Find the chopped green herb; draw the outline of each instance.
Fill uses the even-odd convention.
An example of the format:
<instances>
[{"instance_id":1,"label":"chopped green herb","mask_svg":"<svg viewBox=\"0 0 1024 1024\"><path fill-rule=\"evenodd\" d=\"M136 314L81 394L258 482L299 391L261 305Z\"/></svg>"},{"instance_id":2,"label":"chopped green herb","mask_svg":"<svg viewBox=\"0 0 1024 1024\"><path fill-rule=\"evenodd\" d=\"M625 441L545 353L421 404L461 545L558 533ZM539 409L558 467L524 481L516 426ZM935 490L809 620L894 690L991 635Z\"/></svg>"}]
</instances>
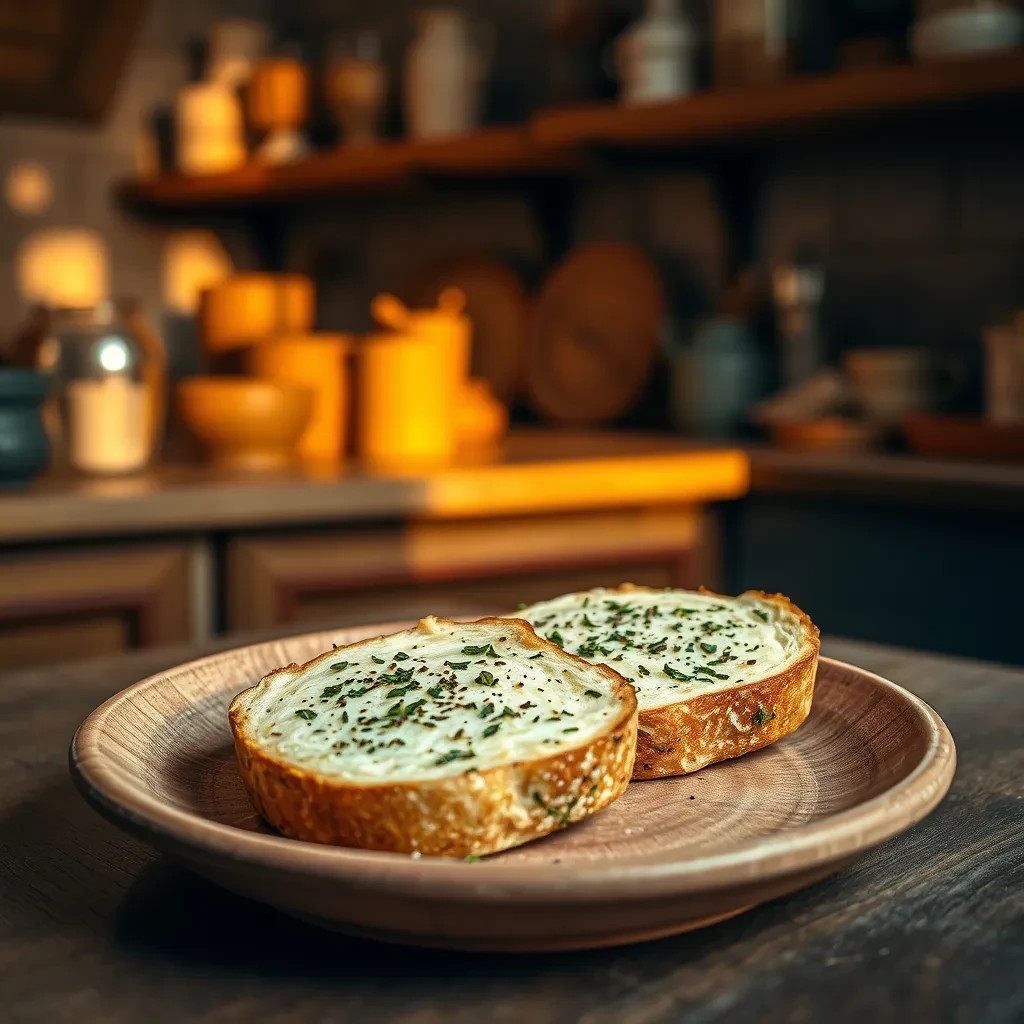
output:
<instances>
[{"instance_id":1,"label":"chopped green herb","mask_svg":"<svg viewBox=\"0 0 1024 1024\"><path fill-rule=\"evenodd\" d=\"M380 664L386 664L385 659L380 658L376 656L371 656L371 660L375 663Z\"/></svg>"},{"instance_id":2,"label":"chopped green herb","mask_svg":"<svg viewBox=\"0 0 1024 1024\"><path fill-rule=\"evenodd\" d=\"M473 656L479 656L498 657L491 643L486 645L476 646L469 645L465 646L461 649L461 653Z\"/></svg>"},{"instance_id":3,"label":"chopped green herb","mask_svg":"<svg viewBox=\"0 0 1024 1024\"><path fill-rule=\"evenodd\" d=\"M489 725L484 729L482 734L484 738L494 735L498 730L501 724L500 722L496 722Z\"/></svg>"},{"instance_id":4,"label":"chopped green herb","mask_svg":"<svg viewBox=\"0 0 1024 1024\"><path fill-rule=\"evenodd\" d=\"M709 654L714 654L717 650L717 645L709 643L701 642L700 646L703 652Z\"/></svg>"},{"instance_id":5,"label":"chopped green herb","mask_svg":"<svg viewBox=\"0 0 1024 1024\"><path fill-rule=\"evenodd\" d=\"M335 684L325 688L320 695L321 699L328 699L337 695L342 689L344 684Z\"/></svg>"},{"instance_id":6,"label":"chopped green herb","mask_svg":"<svg viewBox=\"0 0 1024 1024\"><path fill-rule=\"evenodd\" d=\"M403 717L411 713L426 703L425 699L421 699L411 703L408 705L404 705L401 700L386 711L386 717L397 718Z\"/></svg>"},{"instance_id":7,"label":"chopped green herb","mask_svg":"<svg viewBox=\"0 0 1024 1024\"><path fill-rule=\"evenodd\" d=\"M692 677L687 675L681 671L674 668L666 663L663 669L664 673L670 678L679 681L691 681Z\"/></svg>"},{"instance_id":8,"label":"chopped green herb","mask_svg":"<svg viewBox=\"0 0 1024 1024\"><path fill-rule=\"evenodd\" d=\"M317 712L309 709L300 709L295 712L296 716L304 720L311 720L317 718Z\"/></svg>"},{"instance_id":9,"label":"chopped green herb","mask_svg":"<svg viewBox=\"0 0 1024 1024\"><path fill-rule=\"evenodd\" d=\"M348 667L349 663L344 661L331 664L329 667L331 671L343 671Z\"/></svg>"},{"instance_id":10,"label":"chopped green herb","mask_svg":"<svg viewBox=\"0 0 1024 1024\"><path fill-rule=\"evenodd\" d=\"M488 717L495 712L495 705L488 701L479 712L479 717L484 718Z\"/></svg>"},{"instance_id":11,"label":"chopped green herb","mask_svg":"<svg viewBox=\"0 0 1024 1024\"><path fill-rule=\"evenodd\" d=\"M650 675L650 671L642 664L638 664L637 669L640 677L647 677Z\"/></svg>"},{"instance_id":12,"label":"chopped green herb","mask_svg":"<svg viewBox=\"0 0 1024 1024\"><path fill-rule=\"evenodd\" d=\"M595 625L589 618L585 613L581 618L581 623L589 628L595 628Z\"/></svg>"},{"instance_id":13,"label":"chopped green herb","mask_svg":"<svg viewBox=\"0 0 1024 1024\"><path fill-rule=\"evenodd\" d=\"M470 759L476 756L472 751L453 749L437 758L434 763L438 766L448 764L458 760Z\"/></svg>"},{"instance_id":14,"label":"chopped green herb","mask_svg":"<svg viewBox=\"0 0 1024 1024\"><path fill-rule=\"evenodd\" d=\"M409 656L410 657L407 653L399 651L394 656L394 661L404 661L409 660Z\"/></svg>"},{"instance_id":15,"label":"chopped green herb","mask_svg":"<svg viewBox=\"0 0 1024 1024\"><path fill-rule=\"evenodd\" d=\"M412 679L414 674L412 669L398 669L393 673L382 673L379 677L379 681L388 683L399 684L408 684Z\"/></svg>"},{"instance_id":16,"label":"chopped green herb","mask_svg":"<svg viewBox=\"0 0 1024 1024\"><path fill-rule=\"evenodd\" d=\"M529 660L535 660L543 657L543 652L539 652L529 657L528 661Z\"/></svg>"},{"instance_id":17,"label":"chopped green herb","mask_svg":"<svg viewBox=\"0 0 1024 1024\"><path fill-rule=\"evenodd\" d=\"M495 684L495 677L491 672L484 670L477 676L474 682L481 685L488 686Z\"/></svg>"},{"instance_id":18,"label":"chopped green herb","mask_svg":"<svg viewBox=\"0 0 1024 1024\"><path fill-rule=\"evenodd\" d=\"M546 639L560 648L564 648L564 638L557 629L546 636Z\"/></svg>"},{"instance_id":19,"label":"chopped green herb","mask_svg":"<svg viewBox=\"0 0 1024 1024\"><path fill-rule=\"evenodd\" d=\"M753 613L760 618L763 622L767 623L769 620L769 615L764 611L760 609L753 609Z\"/></svg>"},{"instance_id":20,"label":"chopped green herb","mask_svg":"<svg viewBox=\"0 0 1024 1024\"><path fill-rule=\"evenodd\" d=\"M414 688L415 684L414 683L410 683L404 686L396 687L387 692L386 697L400 697L405 695L410 690Z\"/></svg>"},{"instance_id":21,"label":"chopped green herb","mask_svg":"<svg viewBox=\"0 0 1024 1024\"><path fill-rule=\"evenodd\" d=\"M662 653L667 649L667 640L664 638L648 645L647 649L650 654L654 655Z\"/></svg>"},{"instance_id":22,"label":"chopped green herb","mask_svg":"<svg viewBox=\"0 0 1024 1024\"><path fill-rule=\"evenodd\" d=\"M444 691L442 687L438 685L428 688L427 693L432 697L436 699L440 698L443 695Z\"/></svg>"},{"instance_id":23,"label":"chopped green herb","mask_svg":"<svg viewBox=\"0 0 1024 1024\"><path fill-rule=\"evenodd\" d=\"M507 706L503 707L501 717L514 718L519 717L517 713Z\"/></svg>"},{"instance_id":24,"label":"chopped green herb","mask_svg":"<svg viewBox=\"0 0 1024 1024\"><path fill-rule=\"evenodd\" d=\"M569 727L562 730L563 733L570 733L579 731L579 727Z\"/></svg>"},{"instance_id":25,"label":"chopped green herb","mask_svg":"<svg viewBox=\"0 0 1024 1024\"><path fill-rule=\"evenodd\" d=\"M454 670L464 670L469 667L469 662L452 662L445 660L444 665Z\"/></svg>"},{"instance_id":26,"label":"chopped green herb","mask_svg":"<svg viewBox=\"0 0 1024 1024\"><path fill-rule=\"evenodd\" d=\"M754 726L759 727L774 719L776 716L774 712L769 712L762 708L759 708L754 714L752 720Z\"/></svg>"},{"instance_id":27,"label":"chopped green herb","mask_svg":"<svg viewBox=\"0 0 1024 1024\"><path fill-rule=\"evenodd\" d=\"M602 696L601 692L595 690L589 689L585 691L585 696L593 698L599 698Z\"/></svg>"},{"instance_id":28,"label":"chopped green herb","mask_svg":"<svg viewBox=\"0 0 1024 1024\"><path fill-rule=\"evenodd\" d=\"M706 666L695 666L693 670L694 672L710 676L720 680L725 680L729 678L728 674L719 673Z\"/></svg>"}]
</instances>

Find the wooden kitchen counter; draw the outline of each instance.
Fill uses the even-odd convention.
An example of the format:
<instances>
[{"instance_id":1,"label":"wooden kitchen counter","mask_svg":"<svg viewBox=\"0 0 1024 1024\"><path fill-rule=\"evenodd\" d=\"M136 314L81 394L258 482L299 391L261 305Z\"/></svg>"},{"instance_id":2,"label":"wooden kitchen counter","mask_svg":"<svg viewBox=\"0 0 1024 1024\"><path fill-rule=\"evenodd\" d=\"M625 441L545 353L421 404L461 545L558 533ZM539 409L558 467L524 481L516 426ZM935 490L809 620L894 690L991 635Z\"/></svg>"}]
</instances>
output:
<instances>
[{"instance_id":1,"label":"wooden kitchen counter","mask_svg":"<svg viewBox=\"0 0 1024 1024\"><path fill-rule=\"evenodd\" d=\"M748 490L748 459L739 448L704 447L669 437L604 433L557 432L538 429L513 432L500 455L430 472L371 475L358 471L311 471L271 476L231 476L208 468L169 466L143 477L86 481L43 480L27 489L0 493L0 544L84 537L193 532L229 529L416 517L453 519L716 501L738 497Z\"/></svg>"},{"instance_id":2,"label":"wooden kitchen counter","mask_svg":"<svg viewBox=\"0 0 1024 1024\"><path fill-rule=\"evenodd\" d=\"M703 931L632 947L573 953L503 956L403 949L319 931L214 888L122 834L87 807L73 789L66 767L67 747L77 723L111 693L136 679L201 653L196 647L151 651L0 676L0 1018L6 1021L317 1021L420 1024L576 1024L668 1024L672 1022L829 1022L979 1021L1000 1024L1024 1019L1024 989L1018 979L1024 948L1024 805L1020 790L1024 671L836 640L825 644L826 653L882 673L922 696L942 714L957 741L959 768L948 797L928 819L822 883Z\"/></svg>"},{"instance_id":3,"label":"wooden kitchen counter","mask_svg":"<svg viewBox=\"0 0 1024 1024\"><path fill-rule=\"evenodd\" d=\"M1024 510L1024 464L1011 462L988 462L980 460L927 458L905 454L865 453L824 453L789 451L759 446L748 449L751 470L750 488L753 493L852 498L907 505L928 505L996 512Z\"/></svg>"}]
</instances>

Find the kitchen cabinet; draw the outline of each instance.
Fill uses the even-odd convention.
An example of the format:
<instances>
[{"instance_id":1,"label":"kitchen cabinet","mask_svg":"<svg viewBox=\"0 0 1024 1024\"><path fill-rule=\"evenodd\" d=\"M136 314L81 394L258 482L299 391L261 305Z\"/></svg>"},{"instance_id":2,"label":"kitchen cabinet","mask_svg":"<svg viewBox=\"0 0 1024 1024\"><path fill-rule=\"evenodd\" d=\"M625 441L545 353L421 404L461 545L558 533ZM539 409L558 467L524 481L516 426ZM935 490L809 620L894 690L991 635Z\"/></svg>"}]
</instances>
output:
<instances>
[{"instance_id":1,"label":"kitchen cabinet","mask_svg":"<svg viewBox=\"0 0 1024 1024\"><path fill-rule=\"evenodd\" d=\"M1024 572L1024 539L1019 508L941 507L864 498L860 495L754 494L732 510L725 543L730 553L727 581L729 589L764 588L782 591L811 614L824 633L992 661L1024 664L1020 611L1020 581Z\"/></svg>"},{"instance_id":2,"label":"kitchen cabinet","mask_svg":"<svg viewBox=\"0 0 1024 1024\"><path fill-rule=\"evenodd\" d=\"M0 554L0 650L4 664L13 667L47 664L203 638L202 547L192 542L166 542L145 544L113 545L86 549L54 548Z\"/></svg>"},{"instance_id":3,"label":"kitchen cabinet","mask_svg":"<svg viewBox=\"0 0 1024 1024\"><path fill-rule=\"evenodd\" d=\"M268 631L364 624L436 614L473 614L513 610L517 603L550 597L564 591L629 580L654 585L716 585L720 504L746 493L748 456L735 448L694 446L669 437L523 429L511 434L498 458L458 464L419 476L366 474L350 467L333 474L299 469L277 475L231 475L205 466L163 466L144 476L124 480L52 479L0 495L0 651L11 665L38 665L101 654L248 629Z\"/></svg>"},{"instance_id":4,"label":"kitchen cabinet","mask_svg":"<svg viewBox=\"0 0 1024 1024\"><path fill-rule=\"evenodd\" d=\"M419 617L429 613L457 615L494 613L570 590L629 581L656 586L714 586L717 580L713 518L708 511L688 506L454 521L416 520L381 527L296 533L264 533L233 538L227 550L228 628L233 630L317 622L341 626Z\"/></svg>"}]
</instances>

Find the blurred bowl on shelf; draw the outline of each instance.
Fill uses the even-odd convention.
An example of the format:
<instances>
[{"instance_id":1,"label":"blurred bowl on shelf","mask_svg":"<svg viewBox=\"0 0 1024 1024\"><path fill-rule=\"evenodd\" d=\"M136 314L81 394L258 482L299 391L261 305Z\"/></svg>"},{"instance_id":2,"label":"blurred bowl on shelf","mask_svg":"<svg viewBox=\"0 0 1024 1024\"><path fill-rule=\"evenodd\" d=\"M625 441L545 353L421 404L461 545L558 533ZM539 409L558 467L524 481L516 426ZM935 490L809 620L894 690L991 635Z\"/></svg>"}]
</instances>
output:
<instances>
[{"instance_id":1,"label":"blurred bowl on shelf","mask_svg":"<svg viewBox=\"0 0 1024 1024\"><path fill-rule=\"evenodd\" d=\"M251 471L284 469L296 459L299 440L310 421L313 407L313 393L298 385L246 377L195 377L183 380L176 388L177 404L182 421L202 447L210 461L221 467Z\"/></svg>"},{"instance_id":2,"label":"blurred bowl on shelf","mask_svg":"<svg viewBox=\"0 0 1024 1024\"><path fill-rule=\"evenodd\" d=\"M1015 48L1024 44L1024 15L1013 3L979 3L946 10L920 17L912 28L910 42L914 59L922 62Z\"/></svg>"},{"instance_id":3,"label":"blurred bowl on shelf","mask_svg":"<svg viewBox=\"0 0 1024 1024\"><path fill-rule=\"evenodd\" d=\"M839 417L827 417L818 419L804 420L775 421L770 424L769 435L774 445L785 450L845 453L860 453L872 451L879 447L884 437L885 430L876 423L861 421Z\"/></svg>"},{"instance_id":4,"label":"blurred bowl on shelf","mask_svg":"<svg viewBox=\"0 0 1024 1024\"><path fill-rule=\"evenodd\" d=\"M203 345L207 352L213 355L249 346L275 336L307 333L312 329L315 313L315 288L311 279L299 274L251 272L233 275L203 293L200 305L200 319Z\"/></svg>"}]
</instances>

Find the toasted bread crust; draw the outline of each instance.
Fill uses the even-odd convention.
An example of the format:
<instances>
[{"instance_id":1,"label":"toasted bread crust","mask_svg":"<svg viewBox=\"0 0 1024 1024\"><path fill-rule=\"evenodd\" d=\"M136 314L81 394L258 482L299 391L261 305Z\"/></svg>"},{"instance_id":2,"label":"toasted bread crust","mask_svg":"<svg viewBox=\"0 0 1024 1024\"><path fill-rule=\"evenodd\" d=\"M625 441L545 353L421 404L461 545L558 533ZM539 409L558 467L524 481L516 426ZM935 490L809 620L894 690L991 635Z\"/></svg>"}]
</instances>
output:
<instances>
[{"instance_id":1,"label":"toasted bread crust","mask_svg":"<svg viewBox=\"0 0 1024 1024\"><path fill-rule=\"evenodd\" d=\"M457 625L486 626L515 631L515 642L577 663L578 667L602 673L623 709L599 736L578 746L546 756L442 778L366 784L345 781L287 763L262 750L249 726L248 707L253 692L283 674L294 675L367 641L331 650L301 666L291 665L263 678L256 686L236 695L229 708L229 717L243 780L257 810L269 823L290 838L382 851L463 857L491 853L527 842L592 814L618 798L629 783L636 745L637 707L633 688L613 670L567 654L538 636L525 620L487 618ZM440 625L455 625L452 620L436 619Z\"/></svg>"},{"instance_id":2,"label":"toasted bread crust","mask_svg":"<svg viewBox=\"0 0 1024 1024\"><path fill-rule=\"evenodd\" d=\"M803 629L800 654L780 671L745 685L731 687L720 692L708 691L676 703L640 711L637 748L633 779L649 779L689 773L716 762L740 756L767 746L798 729L810 712L820 644L819 631L807 615L785 596L749 590L746 594L780 606L798 618ZM653 592L651 588L625 584L615 589L621 593ZM732 599L700 587L700 592L727 600ZM759 713L766 719L757 724Z\"/></svg>"}]
</instances>

